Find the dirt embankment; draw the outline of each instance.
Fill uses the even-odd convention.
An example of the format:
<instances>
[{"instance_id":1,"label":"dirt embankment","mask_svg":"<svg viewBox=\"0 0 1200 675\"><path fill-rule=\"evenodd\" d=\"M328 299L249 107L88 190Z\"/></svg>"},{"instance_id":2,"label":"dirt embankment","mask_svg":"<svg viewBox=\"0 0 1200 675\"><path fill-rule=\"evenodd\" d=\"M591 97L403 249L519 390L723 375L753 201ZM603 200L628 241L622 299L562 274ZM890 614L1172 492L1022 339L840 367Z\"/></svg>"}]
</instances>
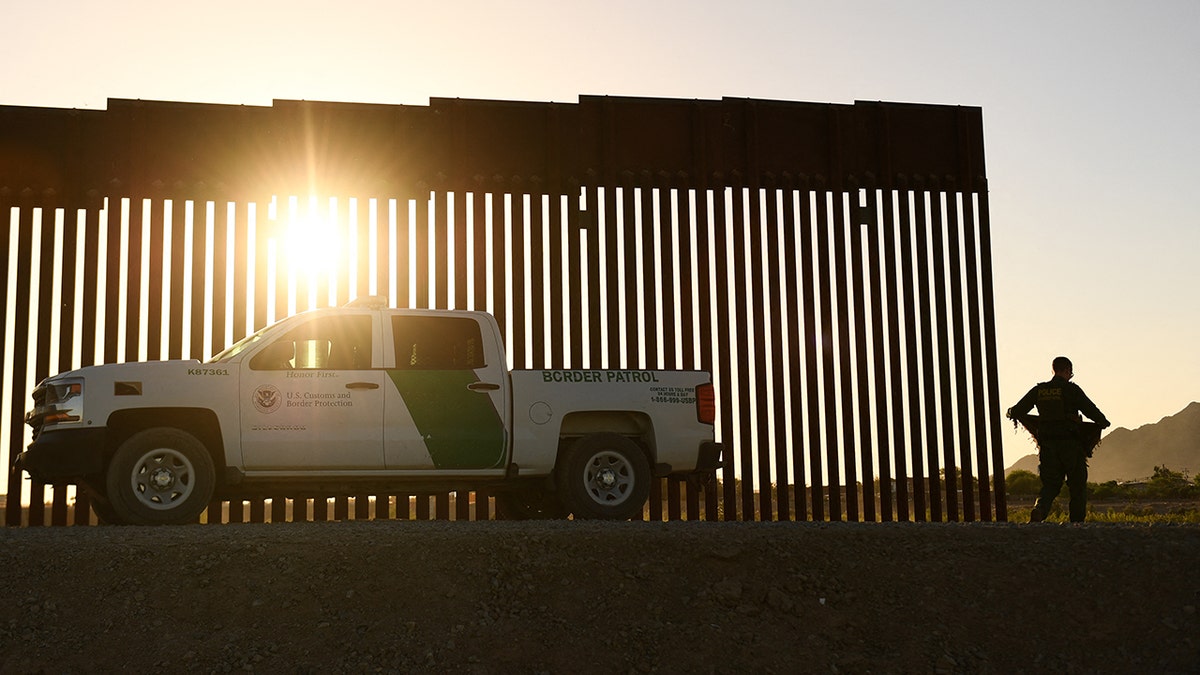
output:
<instances>
[{"instance_id":1,"label":"dirt embankment","mask_svg":"<svg viewBox=\"0 0 1200 675\"><path fill-rule=\"evenodd\" d=\"M1 529L0 672L113 672L133 669L199 672L604 672L1055 672L1200 672L1200 527L789 523L399 522L395 521L151 528L84 527Z\"/></svg>"}]
</instances>

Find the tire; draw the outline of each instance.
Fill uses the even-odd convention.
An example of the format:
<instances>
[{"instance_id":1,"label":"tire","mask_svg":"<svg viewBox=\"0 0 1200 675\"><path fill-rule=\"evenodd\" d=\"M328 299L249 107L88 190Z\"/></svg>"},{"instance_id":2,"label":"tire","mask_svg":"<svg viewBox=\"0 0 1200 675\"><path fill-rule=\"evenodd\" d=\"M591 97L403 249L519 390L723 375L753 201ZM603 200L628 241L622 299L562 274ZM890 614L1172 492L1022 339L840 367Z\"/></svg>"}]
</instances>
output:
<instances>
[{"instance_id":1,"label":"tire","mask_svg":"<svg viewBox=\"0 0 1200 675\"><path fill-rule=\"evenodd\" d=\"M556 495L544 490L529 489L507 492L495 493L497 520L541 520L564 519L568 516L568 512Z\"/></svg>"},{"instance_id":2,"label":"tire","mask_svg":"<svg viewBox=\"0 0 1200 675\"><path fill-rule=\"evenodd\" d=\"M583 437L572 446L560 465L557 478L560 496L565 506L578 519L626 520L641 517L649 493L651 473L649 461L641 448L628 438L612 433L599 433Z\"/></svg>"},{"instance_id":3,"label":"tire","mask_svg":"<svg viewBox=\"0 0 1200 675\"><path fill-rule=\"evenodd\" d=\"M106 480L106 493L113 511L121 523L142 525L194 523L205 509L214 492L215 471L212 459L204 445L191 434L176 428L158 427L139 432L121 444L110 463Z\"/></svg>"}]
</instances>

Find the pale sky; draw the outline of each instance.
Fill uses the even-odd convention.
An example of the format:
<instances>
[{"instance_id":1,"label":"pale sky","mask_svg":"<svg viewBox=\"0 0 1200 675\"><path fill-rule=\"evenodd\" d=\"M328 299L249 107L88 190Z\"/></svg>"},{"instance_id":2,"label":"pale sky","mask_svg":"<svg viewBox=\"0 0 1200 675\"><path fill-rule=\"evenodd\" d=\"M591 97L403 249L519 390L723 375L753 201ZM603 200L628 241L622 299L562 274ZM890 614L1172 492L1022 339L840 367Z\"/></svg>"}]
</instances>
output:
<instances>
[{"instance_id":1,"label":"pale sky","mask_svg":"<svg viewBox=\"0 0 1200 675\"><path fill-rule=\"evenodd\" d=\"M432 97L574 102L580 94L715 99L723 96L839 103L872 100L981 106L990 192L1002 405L1011 406L1035 381L1048 379L1050 358L1063 353L1074 359L1077 381L1117 426L1135 428L1173 414L1200 397L1200 260L1200 217L1192 200L1200 183L1200 136L1200 2L802 2L569 2L223 1L216 2L0 0L0 105L103 109L110 98L269 105L274 98L423 105ZM1005 434L1006 465L1028 451L1027 443Z\"/></svg>"}]
</instances>

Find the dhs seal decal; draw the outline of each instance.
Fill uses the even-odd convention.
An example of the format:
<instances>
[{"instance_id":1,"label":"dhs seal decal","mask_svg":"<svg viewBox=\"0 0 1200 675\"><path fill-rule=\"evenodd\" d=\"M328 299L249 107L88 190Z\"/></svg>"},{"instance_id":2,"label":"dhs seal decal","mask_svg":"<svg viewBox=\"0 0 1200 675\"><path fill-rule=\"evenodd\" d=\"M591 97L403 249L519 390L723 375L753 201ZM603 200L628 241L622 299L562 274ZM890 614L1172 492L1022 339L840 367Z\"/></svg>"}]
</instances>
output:
<instances>
[{"instance_id":1,"label":"dhs seal decal","mask_svg":"<svg viewBox=\"0 0 1200 675\"><path fill-rule=\"evenodd\" d=\"M276 411L282 405L282 397L279 391L276 387L269 385L264 385L255 390L253 397L253 402L254 406L259 412L268 414Z\"/></svg>"}]
</instances>

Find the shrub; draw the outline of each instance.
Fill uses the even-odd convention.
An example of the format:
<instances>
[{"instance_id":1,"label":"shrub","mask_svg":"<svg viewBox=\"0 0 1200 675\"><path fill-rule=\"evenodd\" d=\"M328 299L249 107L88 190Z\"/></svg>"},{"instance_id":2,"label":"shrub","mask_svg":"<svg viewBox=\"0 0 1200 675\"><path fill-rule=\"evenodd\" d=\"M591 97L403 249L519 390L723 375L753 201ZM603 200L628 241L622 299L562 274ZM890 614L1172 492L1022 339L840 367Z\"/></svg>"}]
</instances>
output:
<instances>
[{"instance_id":1,"label":"shrub","mask_svg":"<svg viewBox=\"0 0 1200 675\"><path fill-rule=\"evenodd\" d=\"M1039 493L1041 486L1040 478L1034 473L1026 470L1015 470L1006 477L1005 481L1006 493L1016 495L1036 495Z\"/></svg>"},{"instance_id":2,"label":"shrub","mask_svg":"<svg viewBox=\"0 0 1200 675\"><path fill-rule=\"evenodd\" d=\"M1151 496L1158 497L1189 497L1200 494L1195 483L1190 481L1186 473L1174 471L1165 466L1154 466L1154 473L1149 482L1147 493Z\"/></svg>"},{"instance_id":3,"label":"shrub","mask_svg":"<svg viewBox=\"0 0 1200 675\"><path fill-rule=\"evenodd\" d=\"M1102 499L1109 499L1127 496L1127 490L1123 489L1114 479L1100 484L1089 483L1089 498Z\"/></svg>"}]
</instances>

